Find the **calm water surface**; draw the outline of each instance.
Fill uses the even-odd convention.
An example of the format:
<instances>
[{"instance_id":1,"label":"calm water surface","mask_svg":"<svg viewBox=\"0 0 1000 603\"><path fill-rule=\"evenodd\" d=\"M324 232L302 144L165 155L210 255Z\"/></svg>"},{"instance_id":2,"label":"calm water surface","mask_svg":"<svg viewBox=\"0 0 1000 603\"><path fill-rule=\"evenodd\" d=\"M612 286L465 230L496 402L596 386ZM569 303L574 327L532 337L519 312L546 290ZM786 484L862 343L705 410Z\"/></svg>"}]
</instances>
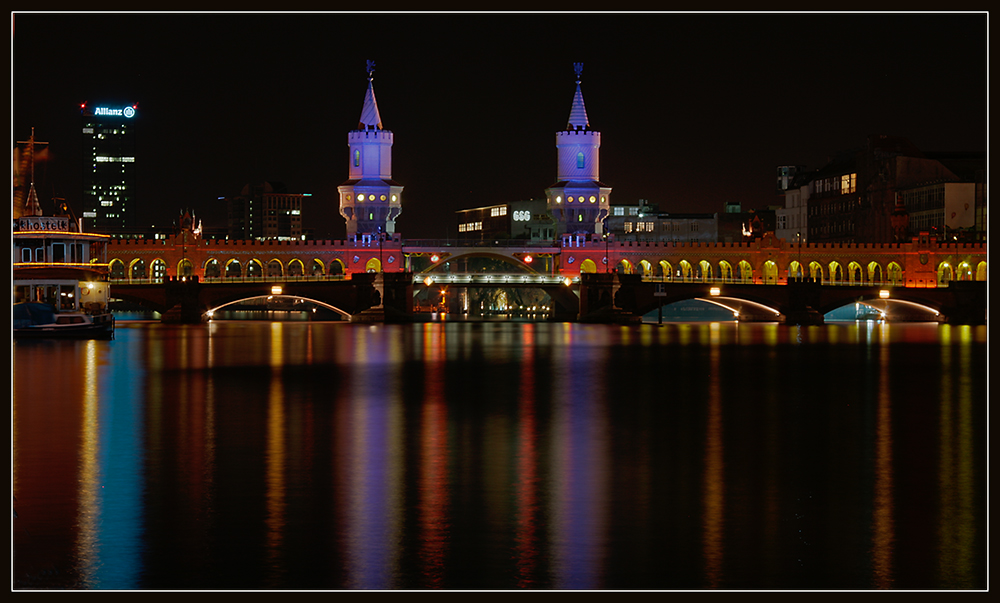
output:
<instances>
[{"instance_id":1,"label":"calm water surface","mask_svg":"<svg viewBox=\"0 0 1000 603\"><path fill-rule=\"evenodd\" d=\"M341 323L219 322L194 327L121 322L113 342L17 342L13 345L12 470L14 500L12 586L33 589L986 589L987 395L986 327L861 323L809 327L724 323L619 326L548 323L444 323L370 326Z\"/></svg>"}]
</instances>

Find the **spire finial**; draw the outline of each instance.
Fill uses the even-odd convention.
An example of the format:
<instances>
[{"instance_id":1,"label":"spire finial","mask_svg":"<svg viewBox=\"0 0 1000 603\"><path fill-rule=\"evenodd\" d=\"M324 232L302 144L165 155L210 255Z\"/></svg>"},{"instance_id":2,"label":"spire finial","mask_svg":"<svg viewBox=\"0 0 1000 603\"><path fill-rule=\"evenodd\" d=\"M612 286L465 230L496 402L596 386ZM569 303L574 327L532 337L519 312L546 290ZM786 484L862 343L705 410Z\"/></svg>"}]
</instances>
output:
<instances>
[{"instance_id":1,"label":"spire finial","mask_svg":"<svg viewBox=\"0 0 1000 603\"><path fill-rule=\"evenodd\" d=\"M583 69L583 62L579 63L574 63L574 69L576 76L576 84L580 84L581 80L581 76Z\"/></svg>"},{"instance_id":2,"label":"spire finial","mask_svg":"<svg viewBox=\"0 0 1000 603\"><path fill-rule=\"evenodd\" d=\"M372 81L373 77L373 74L375 66L375 62L372 60L366 60L366 70L368 74L369 81Z\"/></svg>"}]
</instances>

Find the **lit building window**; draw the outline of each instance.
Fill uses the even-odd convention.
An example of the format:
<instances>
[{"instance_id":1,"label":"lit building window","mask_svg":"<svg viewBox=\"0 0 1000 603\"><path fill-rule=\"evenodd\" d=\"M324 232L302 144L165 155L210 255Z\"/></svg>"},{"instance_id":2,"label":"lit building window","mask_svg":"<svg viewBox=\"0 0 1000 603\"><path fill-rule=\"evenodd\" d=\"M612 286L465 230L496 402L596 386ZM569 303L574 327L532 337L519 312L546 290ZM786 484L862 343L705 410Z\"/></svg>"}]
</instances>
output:
<instances>
[{"instance_id":1,"label":"lit building window","mask_svg":"<svg viewBox=\"0 0 1000 603\"><path fill-rule=\"evenodd\" d=\"M577 156L577 169L584 169L585 165L585 159L584 155L581 151Z\"/></svg>"},{"instance_id":2,"label":"lit building window","mask_svg":"<svg viewBox=\"0 0 1000 603\"><path fill-rule=\"evenodd\" d=\"M355 150L354 157L354 166L359 168L360 164L360 150Z\"/></svg>"}]
</instances>

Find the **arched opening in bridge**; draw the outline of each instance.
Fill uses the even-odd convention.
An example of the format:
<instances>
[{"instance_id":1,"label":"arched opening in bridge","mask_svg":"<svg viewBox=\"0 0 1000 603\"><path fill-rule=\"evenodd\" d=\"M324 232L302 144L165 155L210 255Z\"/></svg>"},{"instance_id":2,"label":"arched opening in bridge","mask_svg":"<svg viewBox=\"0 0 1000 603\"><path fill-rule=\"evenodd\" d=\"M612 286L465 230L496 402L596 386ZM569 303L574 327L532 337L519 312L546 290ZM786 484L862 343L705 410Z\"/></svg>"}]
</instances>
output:
<instances>
[{"instance_id":1,"label":"arched opening in bridge","mask_svg":"<svg viewBox=\"0 0 1000 603\"><path fill-rule=\"evenodd\" d=\"M877 262L873 261L868 264L867 269L868 279L870 283L874 284L878 284L882 282L882 268Z\"/></svg>"},{"instance_id":2,"label":"arched opening in bridge","mask_svg":"<svg viewBox=\"0 0 1000 603\"><path fill-rule=\"evenodd\" d=\"M672 266L669 262L665 260L658 261L659 270L659 274L657 275L666 280L671 280L673 275L673 270Z\"/></svg>"},{"instance_id":3,"label":"arched opening in bridge","mask_svg":"<svg viewBox=\"0 0 1000 603\"><path fill-rule=\"evenodd\" d=\"M311 263L311 267L310 274L313 276L322 276L324 273L324 266L322 261L318 259L313 259Z\"/></svg>"},{"instance_id":4,"label":"arched opening in bridge","mask_svg":"<svg viewBox=\"0 0 1000 603\"><path fill-rule=\"evenodd\" d=\"M193 276L194 272L194 268L192 262L186 258L184 258L178 262L177 271L177 275L184 277L189 277Z\"/></svg>"},{"instance_id":5,"label":"arched opening in bridge","mask_svg":"<svg viewBox=\"0 0 1000 603\"><path fill-rule=\"evenodd\" d=\"M207 310L205 316L210 320L254 320L277 321L344 321L350 319L350 314L336 307L314 299L287 295L267 295L250 297L232 301Z\"/></svg>"},{"instance_id":6,"label":"arched opening in bridge","mask_svg":"<svg viewBox=\"0 0 1000 603\"><path fill-rule=\"evenodd\" d=\"M145 264L144 260L136 258L132 261L129 267L129 280L143 280L147 278L146 264Z\"/></svg>"},{"instance_id":7,"label":"arched opening in bridge","mask_svg":"<svg viewBox=\"0 0 1000 603\"><path fill-rule=\"evenodd\" d=\"M283 267L281 261L276 259L271 259L267 264L267 277L279 277L283 276Z\"/></svg>"},{"instance_id":8,"label":"arched opening in bridge","mask_svg":"<svg viewBox=\"0 0 1000 603\"><path fill-rule=\"evenodd\" d=\"M893 285L903 285L903 271L900 265L896 262L892 262L887 266L888 274L888 284Z\"/></svg>"},{"instance_id":9,"label":"arched opening in bridge","mask_svg":"<svg viewBox=\"0 0 1000 603\"><path fill-rule=\"evenodd\" d=\"M225 274L226 278L241 278L243 273L242 266L238 260L234 259L227 260Z\"/></svg>"},{"instance_id":10,"label":"arched opening in bridge","mask_svg":"<svg viewBox=\"0 0 1000 603\"><path fill-rule=\"evenodd\" d=\"M206 278L217 278L221 277L221 268L220 264L218 260L214 258L210 258L210 259L206 261L204 268L204 274Z\"/></svg>"},{"instance_id":11,"label":"arched opening in bridge","mask_svg":"<svg viewBox=\"0 0 1000 603\"><path fill-rule=\"evenodd\" d=\"M844 280L844 276L843 269L839 262L835 261L831 261L829 265L829 277L832 284L841 284Z\"/></svg>"},{"instance_id":12,"label":"arched opening in bridge","mask_svg":"<svg viewBox=\"0 0 1000 603\"><path fill-rule=\"evenodd\" d=\"M719 275L723 282L733 282L733 266L727 261L723 260L719 262Z\"/></svg>"},{"instance_id":13,"label":"arched opening in bridge","mask_svg":"<svg viewBox=\"0 0 1000 603\"><path fill-rule=\"evenodd\" d=\"M977 265L976 276L976 281L983 281L987 280L987 264L984 260Z\"/></svg>"},{"instance_id":14,"label":"arched opening in bridge","mask_svg":"<svg viewBox=\"0 0 1000 603\"><path fill-rule=\"evenodd\" d=\"M126 268L124 262L116 258L109 263L109 274L111 279L126 279Z\"/></svg>"},{"instance_id":15,"label":"arched opening in bridge","mask_svg":"<svg viewBox=\"0 0 1000 603\"><path fill-rule=\"evenodd\" d=\"M646 260L644 259L639 262L639 268L641 276L652 276L652 265Z\"/></svg>"},{"instance_id":16,"label":"arched opening in bridge","mask_svg":"<svg viewBox=\"0 0 1000 603\"><path fill-rule=\"evenodd\" d=\"M848 303L825 314L824 321L831 322L878 321L897 322L939 322L942 316L936 309L926 305L906 300L889 298L885 299L871 298Z\"/></svg>"},{"instance_id":17,"label":"arched opening in bridge","mask_svg":"<svg viewBox=\"0 0 1000 603\"><path fill-rule=\"evenodd\" d=\"M725 304L703 299L689 299L662 305L662 321L667 322L732 322L738 320L736 308ZM661 319L661 308L656 308L645 314L642 318L643 322L650 323L658 323Z\"/></svg>"},{"instance_id":18,"label":"arched opening in bridge","mask_svg":"<svg viewBox=\"0 0 1000 603\"><path fill-rule=\"evenodd\" d=\"M260 261L256 259L251 259L247 262L246 271L246 276L252 278L261 278L264 274L262 265Z\"/></svg>"},{"instance_id":19,"label":"arched opening in bridge","mask_svg":"<svg viewBox=\"0 0 1000 603\"><path fill-rule=\"evenodd\" d=\"M811 261L809 265L809 279L816 282L823 283L824 281L824 274L822 266L819 262L815 261Z\"/></svg>"},{"instance_id":20,"label":"arched opening in bridge","mask_svg":"<svg viewBox=\"0 0 1000 603\"><path fill-rule=\"evenodd\" d=\"M381 272L382 268L381 263L378 258L372 258L367 261L365 268L365 271L369 273L374 273Z\"/></svg>"},{"instance_id":21,"label":"arched opening in bridge","mask_svg":"<svg viewBox=\"0 0 1000 603\"><path fill-rule=\"evenodd\" d=\"M939 266L937 272L937 284L940 286L946 286L950 281L954 280L954 276L953 269L948 262L942 262Z\"/></svg>"},{"instance_id":22,"label":"arched opening in bridge","mask_svg":"<svg viewBox=\"0 0 1000 603\"><path fill-rule=\"evenodd\" d=\"M331 261L329 268L329 276L344 276L346 272L346 267L342 260L338 258L336 258Z\"/></svg>"},{"instance_id":23,"label":"arched opening in bridge","mask_svg":"<svg viewBox=\"0 0 1000 603\"><path fill-rule=\"evenodd\" d=\"M301 277L305 274L303 262L297 258L293 258L288 264L288 275L291 277Z\"/></svg>"},{"instance_id":24,"label":"arched opening in bridge","mask_svg":"<svg viewBox=\"0 0 1000 603\"><path fill-rule=\"evenodd\" d=\"M585 273L592 274L597 272L597 267L594 261L588 258L582 261L580 267L581 273Z\"/></svg>"},{"instance_id":25,"label":"arched opening in bridge","mask_svg":"<svg viewBox=\"0 0 1000 603\"><path fill-rule=\"evenodd\" d=\"M778 268L776 262L768 260L763 267L764 284L776 284L778 279Z\"/></svg>"},{"instance_id":26,"label":"arched opening in bridge","mask_svg":"<svg viewBox=\"0 0 1000 603\"><path fill-rule=\"evenodd\" d=\"M793 261L789 263L788 276L789 279L801 279L803 276L803 272L802 265L797 261Z\"/></svg>"},{"instance_id":27,"label":"arched opening in bridge","mask_svg":"<svg viewBox=\"0 0 1000 603\"><path fill-rule=\"evenodd\" d=\"M677 277L686 282L690 281L692 277L692 267L690 263L686 260L681 260L678 265L677 273Z\"/></svg>"},{"instance_id":28,"label":"arched opening in bridge","mask_svg":"<svg viewBox=\"0 0 1000 603\"><path fill-rule=\"evenodd\" d=\"M167 266L165 262L161 259L157 258L151 263L151 267L152 277L155 281L161 281L165 278L167 271Z\"/></svg>"},{"instance_id":29,"label":"arched opening in bridge","mask_svg":"<svg viewBox=\"0 0 1000 603\"><path fill-rule=\"evenodd\" d=\"M705 260L699 262L695 276L697 280L704 282L712 281L713 275L712 264Z\"/></svg>"},{"instance_id":30,"label":"arched opening in bridge","mask_svg":"<svg viewBox=\"0 0 1000 603\"><path fill-rule=\"evenodd\" d=\"M745 260L741 260L737 267L737 280L741 283L753 283L753 270L751 265Z\"/></svg>"},{"instance_id":31,"label":"arched opening in bridge","mask_svg":"<svg viewBox=\"0 0 1000 603\"><path fill-rule=\"evenodd\" d=\"M634 269L632 264L628 259L623 259L617 264L616 270L621 274L634 274Z\"/></svg>"}]
</instances>

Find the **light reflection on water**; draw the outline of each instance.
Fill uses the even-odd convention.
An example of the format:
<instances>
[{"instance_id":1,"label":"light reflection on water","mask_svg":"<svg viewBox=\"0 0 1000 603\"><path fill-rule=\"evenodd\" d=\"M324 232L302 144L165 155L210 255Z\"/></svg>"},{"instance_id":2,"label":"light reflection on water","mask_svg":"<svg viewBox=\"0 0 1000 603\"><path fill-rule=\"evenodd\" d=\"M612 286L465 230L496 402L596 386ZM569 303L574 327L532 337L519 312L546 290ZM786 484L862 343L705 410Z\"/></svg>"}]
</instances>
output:
<instances>
[{"instance_id":1,"label":"light reflection on water","mask_svg":"<svg viewBox=\"0 0 1000 603\"><path fill-rule=\"evenodd\" d=\"M111 342L16 342L13 364L14 587L18 588L161 589L519 589L944 589L985 587L985 328L932 324L855 323L802 327L751 323L676 323L625 327L560 323L436 323L401 325L289 322L216 322L196 327L124 322Z\"/></svg>"}]
</instances>

